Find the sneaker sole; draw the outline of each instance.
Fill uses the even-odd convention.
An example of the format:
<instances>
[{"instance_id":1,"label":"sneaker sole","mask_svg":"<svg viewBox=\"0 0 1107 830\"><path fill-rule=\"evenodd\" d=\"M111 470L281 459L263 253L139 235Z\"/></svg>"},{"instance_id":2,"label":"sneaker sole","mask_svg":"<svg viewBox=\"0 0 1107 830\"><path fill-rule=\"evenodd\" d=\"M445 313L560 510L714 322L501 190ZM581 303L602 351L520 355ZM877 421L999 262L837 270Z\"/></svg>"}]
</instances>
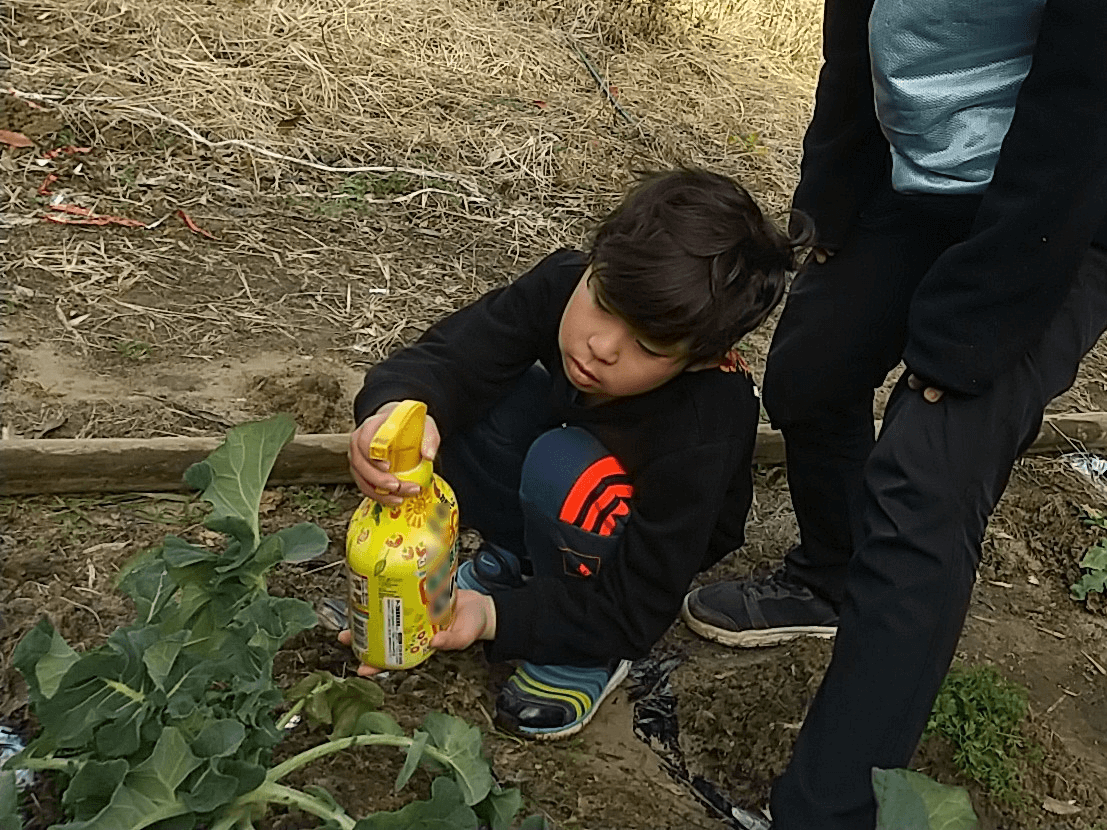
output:
<instances>
[{"instance_id":1,"label":"sneaker sole","mask_svg":"<svg viewBox=\"0 0 1107 830\"><path fill-rule=\"evenodd\" d=\"M518 726L515 734L538 740L550 741L567 738L578 733L589 723L606 699L621 683L628 676L631 660L622 660L593 706L586 714L576 721L566 726L543 729L536 729Z\"/></svg>"},{"instance_id":2,"label":"sneaker sole","mask_svg":"<svg viewBox=\"0 0 1107 830\"><path fill-rule=\"evenodd\" d=\"M690 614L687 594L682 604L681 617L690 629L700 636L727 646L749 648L763 647L777 645L803 637L814 637L824 639L834 639L837 630L837 626L794 626L736 631L724 629L709 625Z\"/></svg>"}]
</instances>

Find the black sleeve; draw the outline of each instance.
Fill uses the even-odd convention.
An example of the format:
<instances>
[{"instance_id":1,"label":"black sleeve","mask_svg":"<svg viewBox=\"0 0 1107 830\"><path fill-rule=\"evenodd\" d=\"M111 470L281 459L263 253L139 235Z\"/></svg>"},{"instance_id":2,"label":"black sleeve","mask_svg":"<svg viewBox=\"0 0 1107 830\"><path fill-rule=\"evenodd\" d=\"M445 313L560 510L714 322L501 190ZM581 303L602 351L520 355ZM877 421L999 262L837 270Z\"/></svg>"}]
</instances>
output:
<instances>
[{"instance_id":1,"label":"black sleeve","mask_svg":"<svg viewBox=\"0 0 1107 830\"><path fill-rule=\"evenodd\" d=\"M579 252L564 250L550 255L510 285L493 291L433 325L412 345L397 351L368 371L363 387L355 398L355 422L359 424L386 402L407 399L424 400L443 437L477 420L538 359L551 357L545 353L556 340L560 316L584 268L584 258Z\"/></svg>"},{"instance_id":2,"label":"black sleeve","mask_svg":"<svg viewBox=\"0 0 1107 830\"><path fill-rule=\"evenodd\" d=\"M1080 262L1107 214L1107 12L1101 0L1049 0L1044 8L1031 68L1020 89L1012 122L1004 140L992 180L986 190L969 237L939 258L924 278L912 303L904 360L910 370L947 391L978 394L1032 347L1065 297Z\"/></svg>"},{"instance_id":3,"label":"black sleeve","mask_svg":"<svg viewBox=\"0 0 1107 830\"><path fill-rule=\"evenodd\" d=\"M800 181L793 197L793 208L806 214L815 222L817 246L833 249L839 247L861 208L873 192L890 165L890 149L876 119L868 37L868 21L874 0L826 0L824 8L823 39L824 63L820 72L813 117L804 138Z\"/></svg>"}]
</instances>

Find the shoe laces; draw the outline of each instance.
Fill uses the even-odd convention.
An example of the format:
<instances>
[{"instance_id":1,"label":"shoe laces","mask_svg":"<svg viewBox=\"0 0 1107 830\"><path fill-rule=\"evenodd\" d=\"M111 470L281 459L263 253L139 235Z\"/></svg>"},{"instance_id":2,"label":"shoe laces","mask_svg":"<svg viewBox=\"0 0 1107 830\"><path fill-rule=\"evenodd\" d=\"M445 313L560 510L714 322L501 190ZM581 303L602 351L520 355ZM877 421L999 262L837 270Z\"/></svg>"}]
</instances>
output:
<instances>
[{"instance_id":1,"label":"shoe laces","mask_svg":"<svg viewBox=\"0 0 1107 830\"><path fill-rule=\"evenodd\" d=\"M810 595L810 591L804 586L788 578L785 566L780 566L766 577L759 579L751 579L740 583L742 593L753 599L759 599L768 597L775 598L783 596Z\"/></svg>"}]
</instances>

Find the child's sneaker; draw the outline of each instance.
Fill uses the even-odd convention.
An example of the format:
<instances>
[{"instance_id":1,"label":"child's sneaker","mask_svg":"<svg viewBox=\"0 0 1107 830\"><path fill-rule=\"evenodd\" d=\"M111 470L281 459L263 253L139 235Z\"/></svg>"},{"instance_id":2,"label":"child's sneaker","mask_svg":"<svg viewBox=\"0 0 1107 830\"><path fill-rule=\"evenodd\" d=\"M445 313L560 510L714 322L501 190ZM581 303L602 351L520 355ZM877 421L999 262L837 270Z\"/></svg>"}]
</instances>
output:
<instances>
[{"instance_id":1,"label":"child's sneaker","mask_svg":"<svg viewBox=\"0 0 1107 830\"><path fill-rule=\"evenodd\" d=\"M784 569L780 568L768 577L716 583L696 588L685 596L681 613L685 622L697 634L728 646L749 647L776 645L802 636L833 637L837 631L838 613L832 606L805 586L788 578Z\"/></svg>"},{"instance_id":2,"label":"child's sneaker","mask_svg":"<svg viewBox=\"0 0 1107 830\"><path fill-rule=\"evenodd\" d=\"M601 703L626 678L630 665L630 660L616 660L607 667L586 668L567 666L543 666L525 662L509 677L496 699L496 723L503 729L523 736L541 740L561 739L577 733L591 720Z\"/></svg>"},{"instance_id":3,"label":"child's sneaker","mask_svg":"<svg viewBox=\"0 0 1107 830\"><path fill-rule=\"evenodd\" d=\"M463 562L458 566L457 577L457 587L470 590L474 590L486 595L495 590L522 587L525 581L520 560L516 555L498 546L485 542L472 558Z\"/></svg>"}]
</instances>

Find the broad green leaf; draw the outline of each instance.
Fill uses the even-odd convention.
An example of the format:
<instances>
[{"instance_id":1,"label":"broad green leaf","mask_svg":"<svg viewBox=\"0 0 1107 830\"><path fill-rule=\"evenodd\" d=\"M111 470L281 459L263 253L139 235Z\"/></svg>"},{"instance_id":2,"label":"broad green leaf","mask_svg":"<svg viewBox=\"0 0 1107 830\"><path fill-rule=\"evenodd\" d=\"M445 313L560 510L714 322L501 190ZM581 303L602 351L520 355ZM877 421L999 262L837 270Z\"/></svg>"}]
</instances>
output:
<instances>
[{"instance_id":1,"label":"broad green leaf","mask_svg":"<svg viewBox=\"0 0 1107 830\"><path fill-rule=\"evenodd\" d=\"M41 657L35 667L35 672L40 690L45 697L52 698L56 693L66 673L78 661L79 656L55 630L51 639L49 651Z\"/></svg>"},{"instance_id":2,"label":"broad green leaf","mask_svg":"<svg viewBox=\"0 0 1107 830\"><path fill-rule=\"evenodd\" d=\"M191 543L173 535L165 535L162 550L162 556L166 564L171 568L184 568L202 562L216 562L220 559L220 555L214 551Z\"/></svg>"},{"instance_id":3,"label":"broad green leaf","mask_svg":"<svg viewBox=\"0 0 1107 830\"><path fill-rule=\"evenodd\" d=\"M877 805L877 830L976 830L978 823L967 791L962 788L943 785L919 773L904 769L883 770L874 767L872 773L873 787Z\"/></svg>"},{"instance_id":4,"label":"broad green leaf","mask_svg":"<svg viewBox=\"0 0 1107 830\"><path fill-rule=\"evenodd\" d=\"M43 618L21 638L13 653L12 661L27 682L33 707L37 708L45 696L41 688L37 670L38 663L51 650L53 638L57 635L47 618Z\"/></svg>"},{"instance_id":5,"label":"broad green leaf","mask_svg":"<svg viewBox=\"0 0 1107 830\"><path fill-rule=\"evenodd\" d=\"M137 752L142 745L141 730L144 722L152 712L153 707L144 702L125 708L122 716L99 727L95 734L95 747L102 758L123 758Z\"/></svg>"},{"instance_id":6,"label":"broad green leaf","mask_svg":"<svg viewBox=\"0 0 1107 830\"><path fill-rule=\"evenodd\" d=\"M177 591L177 584L171 579L162 555L162 547L146 551L130 561L117 579L117 586L135 601L137 624L148 624L159 616Z\"/></svg>"},{"instance_id":7,"label":"broad green leaf","mask_svg":"<svg viewBox=\"0 0 1107 830\"><path fill-rule=\"evenodd\" d=\"M245 737L245 728L239 720L223 719L208 724L200 733L192 743L191 749L200 758L222 757L230 755L238 749Z\"/></svg>"},{"instance_id":8,"label":"broad green leaf","mask_svg":"<svg viewBox=\"0 0 1107 830\"><path fill-rule=\"evenodd\" d=\"M165 690L168 677L187 637L187 631L178 631L157 641L148 647L143 653L142 658L151 679L157 688Z\"/></svg>"},{"instance_id":9,"label":"broad green leaf","mask_svg":"<svg viewBox=\"0 0 1107 830\"><path fill-rule=\"evenodd\" d=\"M22 830L22 821L19 811L19 796L15 773L11 771L0 771L0 830Z\"/></svg>"},{"instance_id":10,"label":"broad green leaf","mask_svg":"<svg viewBox=\"0 0 1107 830\"><path fill-rule=\"evenodd\" d=\"M496 786L487 797L473 808L479 818L493 830L509 830L515 817L522 804L522 794L517 788L503 789Z\"/></svg>"},{"instance_id":11,"label":"broad green leaf","mask_svg":"<svg viewBox=\"0 0 1107 830\"><path fill-rule=\"evenodd\" d=\"M393 718L382 712L366 712L359 716L350 734L378 734L399 736L406 733Z\"/></svg>"},{"instance_id":12,"label":"broad green leaf","mask_svg":"<svg viewBox=\"0 0 1107 830\"><path fill-rule=\"evenodd\" d=\"M384 693L376 683L368 679L357 677L338 678L325 671L315 671L284 693L288 702L304 701L303 712L313 724L332 725L330 739L336 739L362 733L357 724L362 715L377 710L383 701ZM390 734L403 734L402 730Z\"/></svg>"},{"instance_id":13,"label":"broad green leaf","mask_svg":"<svg viewBox=\"0 0 1107 830\"><path fill-rule=\"evenodd\" d=\"M131 765L126 760L118 759L102 763L90 761L83 764L71 780L70 784L63 795L63 803L68 813L81 820L86 820L94 816L107 806L111 796L122 782Z\"/></svg>"},{"instance_id":14,"label":"broad green leaf","mask_svg":"<svg viewBox=\"0 0 1107 830\"><path fill-rule=\"evenodd\" d=\"M254 556L256 566L252 569L261 573L279 562L301 562L317 557L326 551L330 541L325 531L315 523L305 522L279 531L263 538ZM217 570L226 571L241 564L227 563L219 566Z\"/></svg>"},{"instance_id":15,"label":"broad green leaf","mask_svg":"<svg viewBox=\"0 0 1107 830\"><path fill-rule=\"evenodd\" d=\"M181 793L181 800L188 809L197 813L209 813L229 803L234 800L238 787L237 779L218 770L214 762L209 762L190 789Z\"/></svg>"},{"instance_id":16,"label":"broad green leaf","mask_svg":"<svg viewBox=\"0 0 1107 830\"><path fill-rule=\"evenodd\" d=\"M417 769L426 747L429 737L428 733L417 730L414 734L414 738L408 749L404 763L394 783L394 791L399 792Z\"/></svg>"},{"instance_id":17,"label":"broad green leaf","mask_svg":"<svg viewBox=\"0 0 1107 830\"><path fill-rule=\"evenodd\" d=\"M189 467L185 474L185 480L191 486L202 491L202 498L211 503L214 509L204 523L210 529L225 533L237 539L243 549L253 553L259 542L258 510L265 483L281 449L295 435L295 421L284 413L265 420L241 425L229 430L224 443L204 460Z\"/></svg>"},{"instance_id":18,"label":"broad green leaf","mask_svg":"<svg viewBox=\"0 0 1107 830\"><path fill-rule=\"evenodd\" d=\"M219 771L232 777L239 783L235 794L236 798L261 786L265 779L267 769L259 764L235 759L222 759L218 765Z\"/></svg>"},{"instance_id":19,"label":"broad green leaf","mask_svg":"<svg viewBox=\"0 0 1107 830\"><path fill-rule=\"evenodd\" d=\"M1079 581L1071 586L1072 595L1075 599L1082 600L1086 599L1089 592L1095 591L1107 594L1107 571L1101 571L1101 572L1083 575Z\"/></svg>"},{"instance_id":20,"label":"broad green leaf","mask_svg":"<svg viewBox=\"0 0 1107 830\"><path fill-rule=\"evenodd\" d=\"M310 673L284 692L284 697L287 702L293 703L317 693L321 686L328 685L337 679L327 671L317 670Z\"/></svg>"},{"instance_id":21,"label":"broad green leaf","mask_svg":"<svg viewBox=\"0 0 1107 830\"><path fill-rule=\"evenodd\" d=\"M270 655L274 655L289 637L314 627L319 620L309 603L299 599L282 597L273 597L266 594L259 597L236 615L236 624L241 625L244 631L253 632L248 635L248 644L260 648Z\"/></svg>"},{"instance_id":22,"label":"broad green leaf","mask_svg":"<svg viewBox=\"0 0 1107 830\"><path fill-rule=\"evenodd\" d=\"M358 821L353 830L475 830L478 825L478 818L471 808L465 804L457 784L447 777L438 777L432 783L432 798L428 801L414 801L398 811L387 813L377 813Z\"/></svg>"},{"instance_id":23,"label":"broad green leaf","mask_svg":"<svg viewBox=\"0 0 1107 830\"><path fill-rule=\"evenodd\" d=\"M494 783L489 763L483 756L480 730L460 719L441 712L430 712L424 721L423 728L430 736L431 743L448 756L466 803L471 806L484 799L491 789Z\"/></svg>"},{"instance_id":24,"label":"broad green leaf","mask_svg":"<svg viewBox=\"0 0 1107 830\"><path fill-rule=\"evenodd\" d=\"M113 792L107 806L91 819L58 826L58 830L139 830L188 811L176 795L176 789L198 763L178 729L168 727L161 734L149 758L127 773L119 787Z\"/></svg>"},{"instance_id":25,"label":"broad green leaf","mask_svg":"<svg viewBox=\"0 0 1107 830\"><path fill-rule=\"evenodd\" d=\"M300 562L309 560L317 557L326 551L330 542L329 538L324 530L316 524L309 522L305 522L280 530L275 535L282 541L283 560L287 562Z\"/></svg>"},{"instance_id":26,"label":"broad green leaf","mask_svg":"<svg viewBox=\"0 0 1107 830\"><path fill-rule=\"evenodd\" d=\"M1088 550L1085 554L1080 563L1082 567L1092 570L1107 570L1107 545L1101 542Z\"/></svg>"}]
</instances>

